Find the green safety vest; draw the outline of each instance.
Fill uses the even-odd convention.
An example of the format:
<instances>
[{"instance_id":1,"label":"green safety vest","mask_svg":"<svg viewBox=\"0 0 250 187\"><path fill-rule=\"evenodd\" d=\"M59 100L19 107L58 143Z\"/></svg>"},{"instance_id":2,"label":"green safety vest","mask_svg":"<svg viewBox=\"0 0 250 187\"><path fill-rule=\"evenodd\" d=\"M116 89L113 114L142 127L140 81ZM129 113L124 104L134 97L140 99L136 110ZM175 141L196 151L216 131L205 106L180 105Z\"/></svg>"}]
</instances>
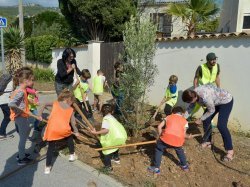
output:
<instances>
[{"instance_id":1,"label":"green safety vest","mask_svg":"<svg viewBox=\"0 0 250 187\"><path fill-rule=\"evenodd\" d=\"M82 90L84 94L89 88L89 87L88 83L82 82L79 83L79 84L73 92L76 99L77 99L81 102L83 102L82 93L81 95L81 90Z\"/></svg>"},{"instance_id":2,"label":"green safety vest","mask_svg":"<svg viewBox=\"0 0 250 187\"><path fill-rule=\"evenodd\" d=\"M210 83L215 83L216 78L217 76L218 71L218 67L217 63L216 65L212 67L212 73L209 68L208 68L206 63L205 63L201 65L202 72L202 76L199 80L199 85L202 85Z\"/></svg>"},{"instance_id":3,"label":"green safety vest","mask_svg":"<svg viewBox=\"0 0 250 187\"><path fill-rule=\"evenodd\" d=\"M102 80L102 76L96 76L95 78L94 76L93 83L93 90L92 90L94 94L102 94L103 92L103 88L104 86Z\"/></svg>"},{"instance_id":4,"label":"green safety vest","mask_svg":"<svg viewBox=\"0 0 250 187\"><path fill-rule=\"evenodd\" d=\"M178 90L175 90L177 91L173 94L171 93L169 88L167 88L166 91L165 95L166 99L168 98L172 98L170 100L166 101L166 105L167 104L173 107L177 102L178 96Z\"/></svg>"},{"instance_id":5,"label":"green safety vest","mask_svg":"<svg viewBox=\"0 0 250 187\"><path fill-rule=\"evenodd\" d=\"M102 146L102 147L115 146L120 145L124 145L127 139L127 134L122 124L117 121L112 115L108 115L103 118L103 121L107 121L109 125L109 131L107 134L103 135L100 136L100 142ZM116 149L102 150L103 154L106 155L110 154L119 149L117 147Z\"/></svg>"}]
</instances>

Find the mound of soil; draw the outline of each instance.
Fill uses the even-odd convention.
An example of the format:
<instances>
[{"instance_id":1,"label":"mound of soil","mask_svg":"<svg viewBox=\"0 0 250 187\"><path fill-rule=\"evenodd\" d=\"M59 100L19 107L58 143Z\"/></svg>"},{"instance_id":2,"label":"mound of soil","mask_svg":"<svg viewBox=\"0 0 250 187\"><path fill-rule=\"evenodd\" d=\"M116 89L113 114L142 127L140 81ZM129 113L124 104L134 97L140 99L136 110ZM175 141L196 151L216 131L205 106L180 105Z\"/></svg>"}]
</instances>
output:
<instances>
[{"instance_id":1,"label":"mound of soil","mask_svg":"<svg viewBox=\"0 0 250 187\"><path fill-rule=\"evenodd\" d=\"M214 146L212 148L201 149L199 143L201 140L201 136L194 139L186 140L184 147L187 158L190 165L190 172L183 172L178 165L178 159L174 150L168 149L163 156L161 166L161 175L155 176L147 171L147 167L151 164L154 154L155 144L134 147L120 148L120 154L121 164L118 165L113 162L113 172L108 174L120 181L125 185L130 186L178 186L195 186L199 187L210 186L250 186L250 160L250 139L248 138L233 136L235 155L234 159L230 162L221 162L221 158L225 155L223 144L220 133L215 128L213 136ZM93 149L98 146L83 144L77 144L76 149L80 160L90 165L98 170L104 166L100 158L100 154ZM151 130L145 131L139 138L129 138L129 142L136 142L154 140L151 133L152 127ZM193 134L202 132L202 129L191 123L189 130ZM100 125L102 117L98 114L93 115ZM244 174L248 172L248 175Z\"/></svg>"}]
</instances>

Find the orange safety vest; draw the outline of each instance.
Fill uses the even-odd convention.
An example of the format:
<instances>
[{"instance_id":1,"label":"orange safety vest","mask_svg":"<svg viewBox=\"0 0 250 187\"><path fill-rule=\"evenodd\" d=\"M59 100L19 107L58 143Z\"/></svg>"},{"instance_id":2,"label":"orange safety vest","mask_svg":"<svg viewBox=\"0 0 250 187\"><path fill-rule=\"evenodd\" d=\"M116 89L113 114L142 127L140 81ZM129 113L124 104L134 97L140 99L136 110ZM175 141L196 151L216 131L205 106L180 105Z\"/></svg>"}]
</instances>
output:
<instances>
[{"instance_id":1,"label":"orange safety vest","mask_svg":"<svg viewBox=\"0 0 250 187\"><path fill-rule=\"evenodd\" d=\"M63 109L60 105L58 101L55 101L53 104L52 110L48 120L46 128L44 134L43 140L51 141L55 140L59 140L70 136L72 133L70 124L70 120L73 113L73 108Z\"/></svg>"},{"instance_id":2,"label":"orange safety vest","mask_svg":"<svg viewBox=\"0 0 250 187\"><path fill-rule=\"evenodd\" d=\"M172 114L166 117L166 127L162 134L160 138L163 142L169 145L177 147L181 147L184 143L185 137L185 125L187 124L187 120L182 116L177 114Z\"/></svg>"},{"instance_id":3,"label":"orange safety vest","mask_svg":"<svg viewBox=\"0 0 250 187\"><path fill-rule=\"evenodd\" d=\"M27 118L30 116L28 115L30 112L28 104L28 100L27 93L25 89L19 89L21 88L17 89L11 94L10 99L13 99L18 92L22 91L24 93L24 97L23 100L24 98L25 107L24 112L23 112L20 114L16 114L14 110L10 108L10 117L11 121L14 121L17 116L21 116L22 117Z\"/></svg>"}]
</instances>

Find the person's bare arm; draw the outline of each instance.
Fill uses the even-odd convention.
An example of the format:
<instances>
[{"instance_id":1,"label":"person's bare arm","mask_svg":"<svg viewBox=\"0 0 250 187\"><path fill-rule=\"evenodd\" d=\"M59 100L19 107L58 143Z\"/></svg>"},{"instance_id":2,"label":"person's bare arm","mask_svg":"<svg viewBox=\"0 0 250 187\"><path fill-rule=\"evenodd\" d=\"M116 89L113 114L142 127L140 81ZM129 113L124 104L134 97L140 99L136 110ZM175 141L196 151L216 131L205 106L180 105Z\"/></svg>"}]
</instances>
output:
<instances>
[{"instance_id":1,"label":"person's bare arm","mask_svg":"<svg viewBox=\"0 0 250 187\"><path fill-rule=\"evenodd\" d=\"M218 74L216 78L215 82L218 88L220 88L220 75Z\"/></svg>"},{"instance_id":2,"label":"person's bare arm","mask_svg":"<svg viewBox=\"0 0 250 187\"><path fill-rule=\"evenodd\" d=\"M39 110L39 114L37 115L41 116L45 108L49 106L53 106L53 103L47 102L49 103L45 103L41 105L41 109Z\"/></svg>"},{"instance_id":3,"label":"person's bare arm","mask_svg":"<svg viewBox=\"0 0 250 187\"><path fill-rule=\"evenodd\" d=\"M158 131L159 137L161 135L163 126L165 125L166 121L164 119L158 126Z\"/></svg>"}]
</instances>

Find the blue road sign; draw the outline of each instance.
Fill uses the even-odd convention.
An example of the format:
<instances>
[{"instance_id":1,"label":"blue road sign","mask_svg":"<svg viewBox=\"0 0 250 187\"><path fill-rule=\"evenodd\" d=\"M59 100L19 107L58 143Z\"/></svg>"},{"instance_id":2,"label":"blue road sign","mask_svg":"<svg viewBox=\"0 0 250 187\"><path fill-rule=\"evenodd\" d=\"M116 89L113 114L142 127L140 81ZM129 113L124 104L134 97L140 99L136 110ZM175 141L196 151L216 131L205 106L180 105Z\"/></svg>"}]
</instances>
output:
<instances>
[{"instance_id":1,"label":"blue road sign","mask_svg":"<svg viewBox=\"0 0 250 187\"><path fill-rule=\"evenodd\" d=\"M8 27L7 26L7 18L1 17L0 18L0 28Z\"/></svg>"}]
</instances>

